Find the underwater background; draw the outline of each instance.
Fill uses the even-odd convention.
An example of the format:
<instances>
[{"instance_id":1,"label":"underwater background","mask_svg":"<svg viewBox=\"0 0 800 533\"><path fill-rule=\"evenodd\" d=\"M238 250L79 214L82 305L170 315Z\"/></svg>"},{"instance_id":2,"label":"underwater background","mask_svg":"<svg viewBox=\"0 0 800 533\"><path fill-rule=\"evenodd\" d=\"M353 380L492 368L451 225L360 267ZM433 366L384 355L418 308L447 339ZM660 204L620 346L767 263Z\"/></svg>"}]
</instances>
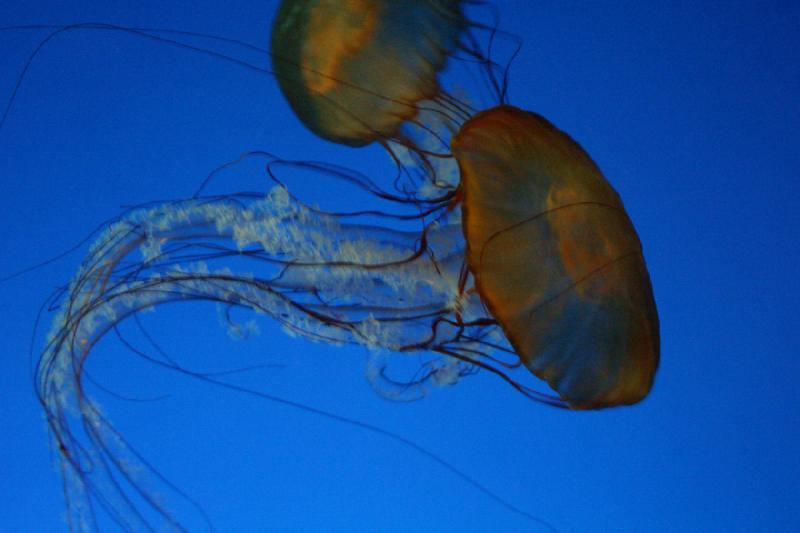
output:
<instances>
[{"instance_id":1,"label":"underwater background","mask_svg":"<svg viewBox=\"0 0 800 533\"><path fill-rule=\"evenodd\" d=\"M651 395L638 405L595 412L566 412L533 403L493 376L480 372L414 403L391 403L376 395L364 378L365 350L309 343L260 320L258 333L238 342L229 337L214 306L182 304L142 316L148 331L165 350L189 366L215 371L261 363L268 367L235 376L236 382L390 430L437 454L508 502L566 531L798 531L800 523L797 501L800 352L798 301L800 162L800 62L796 52L800 7L794 2L534 2L497 1L500 28L522 38L523 47L510 68L509 97L512 104L541 113L582 144L620 194L643 243L661 321L661 363ZM30 66L0 133L0 278L50 258L72 247L125 206L190 196L211 170L247 150L264 149L289 159L325 161L360 169L377 180L394 175L390 159L377 148L351 149L318 140L297 121L272 78L210 56L120 32L68 31L48 42ZM96 388L92 391L118 429L164 475L201 505L218 530L519 531L546 530L504 508L425 456L384 437L304 411L227 391L155 369L109 337L96 347L89 366L93 379L129 402ZM53 315L45 315L32 339L38 311L51 292L70 280L89 244L63 258L0 284L0 398L0 528L9 531L64 531L62 484L33 387L32 369ZM232 37L266 47L277 2L81 2L9 2L0 9L0 25L104 22L143 28L172 28ZM7 102L28 57L47 31L0 31L0 106ZM214 178L213 192L266 189L262 166L254 162ZM311 202L348 202L348 198L307 179L288 186ZM205 528L203 520L185 509L191 531ZM471 13L491 24L491 9ZM246 52L247 59L267 65L267 58ZM113 522L101 517L101 530L114 530Z\"/></svg>"}]
</instances>

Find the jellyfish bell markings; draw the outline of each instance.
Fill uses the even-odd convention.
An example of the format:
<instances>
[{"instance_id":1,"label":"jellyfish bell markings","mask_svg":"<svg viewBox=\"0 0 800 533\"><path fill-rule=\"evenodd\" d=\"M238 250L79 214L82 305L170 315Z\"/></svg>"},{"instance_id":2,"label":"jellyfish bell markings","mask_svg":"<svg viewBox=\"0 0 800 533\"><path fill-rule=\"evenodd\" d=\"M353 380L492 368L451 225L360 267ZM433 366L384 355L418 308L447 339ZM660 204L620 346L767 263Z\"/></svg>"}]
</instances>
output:
<instances>
[{"instance_id":1,"label":"jellyfish bell markings","mask_svg":"<svg viewBox=\"0 0 800 533\"><path fill-rule=\"evenodd\" d=\"M578 144L539 115L506 105L481 112L465 124L453 140L453 151L460 167L464 231L467 245L466 258L483 301L500 324L521 360L530 371L548 383L573 409L599 408L638 402L649 393L659 361L659 324L651 286L638 236L618 196L591 159Z\"/></svg>"}]
</instances>

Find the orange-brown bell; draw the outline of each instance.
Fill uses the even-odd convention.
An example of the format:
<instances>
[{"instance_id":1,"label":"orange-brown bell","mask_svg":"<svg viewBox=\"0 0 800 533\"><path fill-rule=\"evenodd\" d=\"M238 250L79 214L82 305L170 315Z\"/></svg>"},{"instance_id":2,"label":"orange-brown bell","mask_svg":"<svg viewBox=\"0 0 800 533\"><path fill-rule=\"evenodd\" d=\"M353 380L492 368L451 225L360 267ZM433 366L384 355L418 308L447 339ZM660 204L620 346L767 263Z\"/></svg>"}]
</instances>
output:
<instances>
[{"instance_id":1,"label":"orange-brown bell","mask_svg":"<svg viewBox=\"0 0 800 533\"><path fill-rule=\"evenodd\" d=\"M443 69L448 54L456 48L466 21L461 12L461 0L290 0L283 0L274 22L271 43L273 69L282 91L298 118L312 131L323 138L346 145L359 146L393 136L402 124L416 115L419 101L435 98L441 92L436 75Z\"/></svg>"},{"instance_id":2,"label":"orange-brown bell","mask_svg":"<svg viewBox=\"0 0 800 533\"><path fill-rule=\"evenodd\" d=\"M617 194L585 151L567 135L539 115L509 106L501 106L479 113L464 125L451 144L461 172L463 227L467 243L467 261L480 295L528 369L549 384L572 408L589 409L636 403L649 393L659 361L659 321L639 238Z\"/></svg>"}]
</instances>

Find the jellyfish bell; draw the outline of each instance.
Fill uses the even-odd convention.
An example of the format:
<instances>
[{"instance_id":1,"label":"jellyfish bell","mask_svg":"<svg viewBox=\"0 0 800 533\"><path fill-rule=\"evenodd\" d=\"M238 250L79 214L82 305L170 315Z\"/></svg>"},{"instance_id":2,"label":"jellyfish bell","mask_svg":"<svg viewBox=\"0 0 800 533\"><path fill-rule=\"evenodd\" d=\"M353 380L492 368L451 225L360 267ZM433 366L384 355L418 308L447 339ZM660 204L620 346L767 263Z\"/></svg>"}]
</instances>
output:
<instances>
[{"instance_id":1,"label":"jellyfish bell","mask_svg":"<svg viewBox=\"0 0 800 533\"><path fill-rule=\"evenodd\" d=\"M414 118L422 101L445 100L456 111L460 104L445 93L438 79L450 55L460 48L476 58L483 56L464 39L471 24L465 16L461 0L412 0L401 2L390 0L284 0L274 21L271 43L272 65L281 90L299 119L318 136L344 145L361 146L376 141L398 137L400 128Z\"/></svg>"},{"instance_id":2,"label":"jellyfish bell","mask_svg":"<svg viewBox=\"0 0 800 533\"><path fill-rule=\"evenodd\" d=\"M648 395L659 360L659 329L657 312L639 238L618 196L591 159L576 142L539 115L509 106L500 106L478 114L463 126L451 143L460 169L464 235L466 239L466 258L478 292L528 370L549 384L573 409L588 409L635 403Z\"/></svg>"},{"instance_id":3,"label":"jellyfish bell","mask_svg":"<svg viewBox=\"0 0 800 533\"><path fill-rule=\"evenodd\" d=\"M415 103L433 97L438 93L437 73L443 67L447 52L456 45L464 21L457 2L396 2L384 0L284 0L274 21L271 41L272 63L282 92L301 121L319 136L343 144L358 146L393 135L400 125L416 113Z\"/></svg>"}]
</instances>

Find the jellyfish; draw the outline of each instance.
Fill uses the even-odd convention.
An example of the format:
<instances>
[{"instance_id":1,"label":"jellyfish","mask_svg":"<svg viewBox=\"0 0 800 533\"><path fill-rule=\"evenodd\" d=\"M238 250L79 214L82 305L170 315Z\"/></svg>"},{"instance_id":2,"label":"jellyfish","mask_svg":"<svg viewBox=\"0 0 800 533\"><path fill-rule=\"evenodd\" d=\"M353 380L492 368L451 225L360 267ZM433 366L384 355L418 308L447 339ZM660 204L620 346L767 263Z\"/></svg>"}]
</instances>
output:
<instances>
[{"instance_id":1,"label":"jellyfish","mask_svg":"<svg viewBox=\"0 0 800 533\"><path fill-rule=\"evenodd\" d=\"M284 0L274 21L271 42L271 56L273 69L282 91L298 118L311 130L322 138L350 146L361 146L376 141L401 138L400 126L412 124L422 101L440 102L440 112L463 112L464 106L442 88L437 77L444 68L448 57L458 48L474 59L489 63L471 42L469 28L478 26L466 18L460 0L416 0L405 2L386 0Z\"/></svg>"},{"instance_id":2,"label":"jellyfish","mask_svg":"<svg viewBox=\"0 0 800 533\"><path fill-rule=\"evenodd\" d=\"M38 391L70 485L72 523L83 527L92 515L90 495L102 492L102 504L129 530L148 526L143 513L119 490L118 475L138 484L149 467L112 426L83 385L83 368L94 345L121 322L154 307L180 301L212 301L229 308L246 309L276 322L289 334L314 342L361 345L369 349L366 376L377 392L393 400L417 400L435 388L453 384L481 369L497 376L533 400L559 407L588 409L635 403L648 394L658 362L658 319L640 242L619 198L586 153L572 139L538 115L505 105L476 114L453 138L453 165L458 165L461 179L453 199L411 200L383 188L360 173L336 165L282 160L269 154L266 169L274 185L267 193L203 196L136 209L119 219L98 237L63 296L37 370ZM320 183L364 189L386 203L385 211L326 212L295 197L279 176L288 169L314 173ZM424 353L417 372L409 379L393 374L393 358ZM151 499L148 506L172 526L182 528L160 500ZM525 368L548 384L556 394L547 393L526 382ZM169 360L154 358L152 363L211 382Z\"/></svg>"}]
</instances>

